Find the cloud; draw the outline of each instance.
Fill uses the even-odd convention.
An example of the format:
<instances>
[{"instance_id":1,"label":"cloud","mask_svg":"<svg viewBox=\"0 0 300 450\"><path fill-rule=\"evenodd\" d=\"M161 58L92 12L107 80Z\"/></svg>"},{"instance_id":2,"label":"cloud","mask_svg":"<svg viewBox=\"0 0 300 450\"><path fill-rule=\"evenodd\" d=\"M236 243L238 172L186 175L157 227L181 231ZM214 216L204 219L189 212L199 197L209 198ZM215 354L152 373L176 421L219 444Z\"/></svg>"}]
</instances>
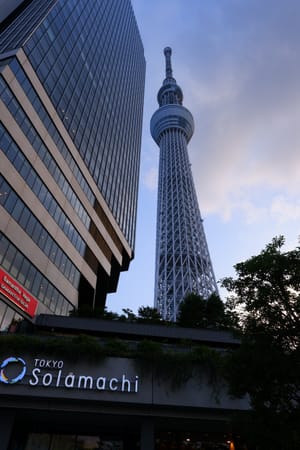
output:
<instances>
[{"instance_id":1,"label":"cloud","mask_svg":"<svg viewBox=\"0 0 300 450\"><path fill-rule=\"evenodd\" d=\"M299 87L300 71L300 61L298 55L300 44L300 2L293 0L286 2L279 0L204 0L189 0L188 8L185 2L169 0L146 2L142 0L133 1L145 48L147 64L144 135L149 133L150 117L157 107L156 95L164 77L164 64L163 49L167 44L173 47L172 63L174 75L184 94L184 104L193 114L195 121L195 133L189 145L189 151L200 207L204 215L217 214L225 220L230 220L234 213L244 211L244 221L252 221L255 215L262 218L271 207L274 195L280 192L287 198L300 191L300 154L299 150L300 134L300 91ZM274 189L273 197L269 195L263 207L258 204L258 199L253 195L259 190L262 197ZM146 175L144 183L152 189L156 181L153 170ZM154 167L157 162L153 157L153 164L146 167Z\"/></svg>"},{"instance_id":2,"label":"cloud","mask_svg":"<svg viewBox=\"0 0 300 450\"><path fill-rule=\"evenodd\" d=\"M274 219L282 223L293 221L299 221L300 217L300 203L299 199L294 199L293 201L288 197L282 196L284 195L279 195L273 199L271 206L271 213Z\"/></svg>"},{"instance_id":3,"label":"cloud","mask_svg":"<svg viewBox=\"0 0 300 450\"><path fill-rule=\"evenodd\" d=\"M299 222L300 216L300 202L298 198L280 194L274 196L271 191L268 195L262 196L259 200L254 196L252 190L251 189L242 191L239 195L232 195L230 200L222 210L222 217L225 222L229 222L233 216L243 218L243 221L247 226L270 223L276 223L281 226L288 223Z\"/></svg>"},{"instance_id":4,"label":"cloud","mask_svg":"<svg viewBox=\"0 0 300 450\"><path fill-rule=\"evenodd\" d=\"M158 172L157 167L152 167L144 174L143 179L143 183L149 190L154 191L157 189L158 183Z\"/></svg>"},{"instance_id":5,"label":"cloud","mask_svg":"<svg viewBox=\"0 0 300 450\"><path fill-rule=\"evenodd\" d=\"M206 26L207 38L201 32L197 52L184 69L184 89L186 101L195 118L196 126L195 135L190 144L190 152L197 191L201 200L201 207L208 213L217 213L228 219L235 208L240 209L249 201L249 189L261 188L261 194L271 188L276 190L280 189L287 195L300 191L300 159L299 154L300 130L299 126L300 112L300 93L299 89L300 67L299 59L296 57L300 42L300 31L295 18L300 16L299 2L289 1L287 6L273 0L270 14L270 2L244 1L246 2L219 2L219 14ZM201 59L202 51L206 45L215 58ZM234 193L247 190L248 198L241 196L239 204L236 200Z\"/></svg>"}]
</instances>

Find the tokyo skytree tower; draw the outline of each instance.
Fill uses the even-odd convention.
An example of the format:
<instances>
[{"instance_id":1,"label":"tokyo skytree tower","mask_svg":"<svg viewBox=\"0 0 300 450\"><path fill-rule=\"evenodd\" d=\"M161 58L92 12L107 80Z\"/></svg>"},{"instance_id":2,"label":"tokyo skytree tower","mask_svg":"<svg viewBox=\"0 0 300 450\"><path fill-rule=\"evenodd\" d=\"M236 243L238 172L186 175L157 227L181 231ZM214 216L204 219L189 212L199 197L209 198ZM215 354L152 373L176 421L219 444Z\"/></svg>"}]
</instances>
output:
<instances>
[{"instance_id":1,"label":"tokyo skytree tower","mask_svg":"<svg viewBox=\"0 0 300 450\"><path fill-rule=\"evenodd\" d=\"M153 115L151 119L151 134L160 149L158 197L156 247L155 294L155 306L164 320L176 321L179 305L188 293L194 293L206 298L218 291L206 240L195 189L187 149L187 144L193 135L194 125L192 114L182 105L183 95L172 74L171 57L171 47L166 47L164 51L166 66L166 77L157 95L159 108Z\"/></svg>"}]
</instances>

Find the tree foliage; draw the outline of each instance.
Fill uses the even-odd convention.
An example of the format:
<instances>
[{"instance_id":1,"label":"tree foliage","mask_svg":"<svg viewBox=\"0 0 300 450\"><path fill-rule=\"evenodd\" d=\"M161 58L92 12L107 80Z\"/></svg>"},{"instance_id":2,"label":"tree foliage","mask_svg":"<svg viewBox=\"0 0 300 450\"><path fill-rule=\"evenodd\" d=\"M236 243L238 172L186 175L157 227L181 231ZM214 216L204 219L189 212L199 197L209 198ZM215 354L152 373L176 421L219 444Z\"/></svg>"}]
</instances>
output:
<instances>
[{"instance_id":1,"label":"tree foliage","mask_svg":"<svg viewBox=\"0 0 300 450\"><path fill-rule=\"evenodd\" d=\"M235 266L237 277L223 279L222 284L231 294L230 303L234 312L238 312L242 334L242 343L240 349L233 353L229 368L229 380L232 393L240 396L248 394L252 403L253 413L247 428L250 432L252 441L256 439L264 449L281 450L300 449L300 293L300 248L290 251L283 252L284 238L280 236L272 240L261 253Z\"/></svg>"},{"instance_id":2,"label":"tree foliage","mask_svg":"<svg viewBox=\"0 0 300 450\"><path fill-rule=\"evenodd\" d=\"M137 321L139 322L146 323L159 324L163 322L160 314L157 310L156 308L148 306L141 306L138 310L138 316Z\"/></svg>"},{"instance_id":3,"label":"tree foliage","mask_svg":"<svg viewBox=\"0 0 300 450\"><path fill-rule=\"evenodd\" d=\"M180 326L196 328L207 328L222 329L231 327L232 323L232 319L231 314L228 314L223 303L217 294L212 294L207 300L196 294L190 293L179 306L179 314L177 322Z\"/></svg>"},{"instance_id":4,"label":"tree foliage","mask_svg":"<svg viewBox=\"0 0 300 450\"><path fill-rule=\"evenodd\" d=\"M138 311L137 316L130 308L122 309L123 315L119 316L119 320L133 323L135 322L140 323L159 324L163 322L161 316L157 310L156 308L148 306L142 306L138 308Z\"/></svg>"},{"instance_id":5,"label":"tree foliage","mask_svg":"<svg viewBox=\"0 0 300 450\"><path fill-rule=\"evenodd\" d=\"M136 314L129 308L122 309L122 315L115 312L109 311L105 308L102 310L85 305L77 309L71 310L70 316L74 317L93 318L125 322L136 323L162 324L165 323L162 319L159 313L156 308L148 306L142 306L138 308L138 313Z\"/></svg>"}]
</instances>

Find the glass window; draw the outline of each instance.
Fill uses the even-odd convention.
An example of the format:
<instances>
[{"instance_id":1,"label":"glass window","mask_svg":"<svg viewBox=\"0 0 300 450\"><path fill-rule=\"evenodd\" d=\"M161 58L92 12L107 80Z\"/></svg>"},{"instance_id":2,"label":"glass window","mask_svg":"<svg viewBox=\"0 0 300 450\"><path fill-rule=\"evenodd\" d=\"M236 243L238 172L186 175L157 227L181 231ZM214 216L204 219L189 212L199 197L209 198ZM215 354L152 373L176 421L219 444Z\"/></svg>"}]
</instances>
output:
<instances>
[{"instance_id":1,"label":"glass window","mask_svg":"<svg viewBox=\"0 0 300 450\"><path fill-rule=\"evenodd\" d=\"M41 229L41 233L38 244L41 249L44 250L45 245L47 240L47 233L45 229L41 226L42 230Z\"/></svg>"},{"instance_id":2,"label":"glass window","mask_svg":"<svg viewBox=\"0 0 300 450\"><path fill-rule=\"evenodd\" d=\"M32 90L30 82L26 79L25 78L25 73L22 71L21 71L24 77L24 81L22 82L22 86L25 93L27 94Z\"/></svg>"},{"instance_id":3,"label":"glass window","mask_svg":"<svg viewBox=\"0 0 300 450\"><path fill-rule=\"evenodd\" d=\"M49 129L49 127L51 120L48 115L45 115L45 117L43 121L44 125L47 130Z\"/></svg>"},{"instance_id":4,"label":"glass window","mask_svg":"<svg viewBox=\"0 0 300 450\"><path fill-rule=\"evenodd\" d=\"M12 262L16 254L16 250L11 246L8 246L8 248L3 258L2 264L4 268L5 269L9 271L12 264Z\"/></svg>"},{"instance_id":5,"label":"glass window","mask_svg":"<svg viewBox=\"0 0 300 450\"><path fill-rule=\"evenodd\" d=\"M32 216L30 216L26 229L26 232L31 236L33 236L35 226L36 222L36 219Z\"/></svg>"},{"instance_id":6,"label":"glass window","mask_svg":"<svg viewBox=\"0 0 300 450\"><path fill-rule=\"evenodd\" d=\"M38 48L35 46L32 51L30 56L32 59L35 66L38 66L42 58Z\"/></svg>"},{"instance_id":7,"label":"glass window","mask_svg":"<svg viewBox=\"0 0 300 450\"><path fill-rule=\"evenodd\" d=\"M44 144L42 142L39 149L39 153L38 151L40 157L42 160L46 157L47 151L47 150Z\"/></svg>"},{"instance_id":8,"label":"glass window","mask_svg":"<svg viewBox=\"0 0 300 450\"><path fill-rule=\"evenodd\" d=\"M74 450L75 448L75 436L73 435L53 435L53 437L51 445L50 450L62 450L60 449L69 450Z\"/></svg>"},{"instance_id":9,"label":"glass window","mask_svg":"<svg viewBox=\"0 0 300 450\"><path fill-rule=\"evenodd\" d=\"M15 259L14 257L13 263L10 269L10 273L14 278L18 279L17 277L21 266L23 261L23 257L20 253L16 252Z\"/></svg>"},{"instance_id":10,"label":"glass window","mask_svg":"<svg viewBox=\"0 0 300 450\"><path fill-rule=\"evenodd\" d=\"M56 209L56 205L54 201L53 202L52 200L48 206L48 212L51 217L53 217L55 214L57 207Z\"/></svg>"},{"instance_id":11,"label":"glass window","mask_svg":"<svg viewBox=\"0 0 300 450\"><path fill-rule=\"evenodd\" d=\"M0 262L1 262L8 248L8 242L4 237L2 233L0 233Z\"/></svg>"},{"instance_id":12,"label":"glass window","mask_svg":"<svg viewBox=\"0 0 300 450\"><path fill-rule=\"evenodd\" d=\"M8 195L6 196L5 207L5 208L9 214L13 214L12 213L15 207L17 201L17 197L15 193L11 191L10 191Z\"/></svg>"},{"instance_id":13,"label":"glass window","mask_svg":"<svg viewBox=\"0 0 300 450\"><path fill-rule=\"evenodd\" d=\"M27 133L27 137L30 143L32 144L34 142L36 135L36 134L33 128L32 127L31 125L30 128Z\"/></svg>"},{"instance_id":14,"label":"glass window","mask_svg":"<svg viewBox=\"0 0 300 450\"><path fill-rule=\"evenodd\" d=\"M26 267L26 262L24 259L23 259L20 267L18 277L18 281L23 285L24 285L26 277L26 272L27 274L26 268L28 269L28 262Z\"/></svg>"},{"instance_id":15,"label":"glass window","mask_svg":"<svg viewBox=\"0 0 300 450\"><path fill-rule=\"evenodd\" d=\"M62 253L60 249L57 250L59 251L57 251L55 256L55 260L54 262L57 267L60 267L60 263L62 255Z\"/></svg>"},{"instance_id":16,"label":"glass window","mask_svg":"<svg viewBox=\"0 0 300 450\"><path fill-rule=\"evenodd\" d=\"M47 284L41 275L41 281L38 292L37 296L40 301L43 302L44 302L44 297L46 292Z\"/></svg>"},{"instance_id":17,"label":"glass window","mask_svg":"<svg viewBox=\"0 0 300 450\"><path fill-rule=\"evenodd\" d=\"M10 325L13 319L15 312L12 308L8 307L6 310L2 320L1 327L2 331L8 331Z\"/></svg>"},{"instance_id":18,"label":"glass window","mask_svg":"<svg viewBox=\"0 0 300 450\"><path fill-rule=\"evenodd\" d=\"M29 434L25 449L26 450L38 449L39 450L49 450L50 441L51 437L49 434L39 434L31 433L33 434Z\"/></svg>"},{"instance_id":19,"label":"glass window","mask_svg":"<svg viewBox=\"0 0 300 450\"><path fill-rule=\"evenodd\" d=\"M10 111L13 116L15 116L19 108L18 102L13 98L12 98L8 106Z\"/></svg>"},{"instance_id":20,"label":"glass window","mask_svg":"<svg viewBox=\"0 0 300 450\"><path fill-rule=\"evenodd\" d=\"M47 192L45 197L44 200L43 205L47 211L50 209L50 206L53 200L52 199L52 195L48 192Z\"/></svg>"},{"instance_id":21,"label":"glass window","mask_svg":"<svg viewBox=\"0 0 300 450\"><path fill-rule=\"evenodd\" d=\"M36 176L33 170L30 170L30 172L26 180L27 183L30 188L33 188L36 178Z\"/></svg>"},{"instance_id":22,"label":"glass window","mask_svg":"<svg viewBox=\"0 0 300 450\"><path fill-rule=\"evenodd\" d=\"M30 90L28 93L28 98L33 105L33 102L35 98L36 94L35 93L33 90Z\"/></svg>"},{"instance_id":23,"label":"glass window","mask_svg":"<svg viewBox=\"0 0 300 450\"><path fill-rule=\"evenodd\" d=\"M33 284L36 272L35 268L32 266L31 265L27 274L27 278L26 278L24 286L29 290L31 290L31 287Z\"/></svg>"},{"instance_id":24,"label":"glass window","mask_svg":"<svg viewBox=\"0 0 300 450\"><path fill-rule=\"evenodd\" d=\"M6 85L1 75L0 77L0 93L1 95L4 91L6 87Z\"/></svg>"},{"instance_id":25,"label":"glass window","mask_svg":"<svg viewBox=\"0 0 300 450\"><path fill-rule=\"evenodd\" d=\"M24 116L23 112L19 109L14 116L15 121L20 125L22 124L24 120ZM27 131L28 130L26 130L25 135ZM22 126L21 128L23 128Z\"/></svg>"},{"instance_id":26,"label":"glass window","mask_svg":"<svg viewBox=\"0 0 300 450\"><path fill-rule=\"evenodd\" d=\"M29 161L24 160L22 168L20 172L21 176L25 179L26 179L28 175L30 170L31 170L31 168L28 162Z\"/></svg>"},{"instance_id":27,"label":"glass window","mask_svg":"<svg viewBox=\"0 0 300 450\"><path fill-rule=\"evenodd\" d=\"M18 147L12 142L11 141L11 140L8 136L9 142L10 144L8 149L7 156L8 157L10 161L15 161L18 155ZM21 157L20 160L21 162Z\"/></svg>"},{"instance_id":28,"label":"glass window","mask_svg":"<svg viewBox=\"0 0 300 450\"><path fill-rule=\"evenodd\" d=\"M10 142L10 140L6 134L4 133L1 137L1 147L6 153L9 148Z\"/></svg>"},{"instance_id":29,"label":"glass window","mask_svg":"<svg viewBox=\"0 0 300 450\"><path fill-rule=\"evenodd\" d=\"M51 302L51 298L53 290L53 286L49 284L48 285L45 293L44 304L45 306L49 307Z\"/></svg>"},{"instance_id":30,"label":"glass window","mask_svg":"<svg viewBox=\"0 0 300 450\"><path fill-rule=\"evenodd\" d=\"M13 218L18 222L24 207L23 202L21 200L17 200L17 201L12 214Z\"/></svg>"},{"instance_id":31,"label":"glass window","mask_svg":"<svg viewBox=\"0 0 300 450\"><path fill-rule=\"evenodd\" d=\"M23 166L24 160L24 156L19 153L17 153L14 158L14 165L19 174ZM14 148L14 146L12 143L11 147Z\"/></svg>"},{"instance_id":32,"label":"glass window","mask_svg":"<svg viewBox=\"0 0 300 450\"><path fill-rule=\"evenodd\" d=\"M61 312L62 315L67 315L70 309L72 308L68 303L63 301Z\"/></svg>"},{"instance_id":33,"label":"glass window","mask_svg":"<svg viewBox=\"0 0 300 450\"><path fill-rule=\"evenodd\" d=\"M12 95L10 91L6 88L6 90L5 88L1 95L1 98L6 105L10 104L9 103L12 99Z\"/></svg>"},{"instance_id":34,"label":"glass window","mask_svg":"<svg viewBox=\"0 0 300 450\"><path fill-rule=\"evenodd\" d=\"M36 177L35 180L34 184L32 188L32 189L36 196L39 196L39 193L41 189L42 185L42 183L39 178Z\"/></svg>"},{"instance_id":35,"label":"glass window","mask_svg":"<svg viewBox=\"0 0 300 450\"><path fill-rule=\"evenodd\" d=\"M7 305L1 300L0 301L0 331L4 331L2 327L2 322L5 315L7 309Z\"/></svg>"},{"instance_id":36,"label":"glass window","mask_svg":"<svg viewBox=\"0 0 300 450\"><path fill-rule=\"evenodd\" d=\"M72 264L70 260L67 260L65 270L66 276L69 277L70 275L71 270L72 268Z\"/></svg>"},{"instance_id":37,"label":"glass window","mask_svg":"<svg viewBox=\"0 0 300 450\"><path fill-rule=\"evenodd\" d=\"M27 136L28 133L31 127L31 124L27 118L25 117L23 121L22 128L23 131L26 136Z\"/></svg>"},{"instance_id":38,"label":"glass window","mask_svg":"<svg viewBox=\"0 0 300 450\"><path fill-rule=\"evenodd\" d=\"M30 264L28 260L24 258L22 262L22 264L20 268L20 272L18 278L18 279L22 285L24 285L27 278L27 274L28 274L30 268Z\"/></svg>"},{"instance_id":39,"label":"glass window","mask_svg":"<svg viewBox=\"0 0 300 450\"><path fill-rule=\"evenodd\" d=\"M67 261L68 259L65 253L62 253L62 258L60 263L60 267L63 272L64 273L66 274L65 270Z\"/></svg>"},{"instance_id":40,"label":"glass window","mask_svg":"<svg viewBox=\"0 0 300 450\"><path fill-rule=\"evenodd\" d=\"M99 436L77 436L77 447L78 449L87 450L92 450L106 448L104 445L100 445L103 443ZM107 448L114 450L113 447L109 446Z\"/></svg>"},{"instance_id":41,"label":"glass window","mask_svg":"<svg viewBox=\"0 0 300 450\"><path fill-rule=\"evenodd\" d=\"M33 148L35 149L38 154L40 147L42 143L41 139L39 137L36 133L35 131L33 132L35 136L31 143L32 143Z\"/></svg>"},{"instance_id":42,"label":"glass window","mask_svg":"<svg viewBox=\"0 0 300 450\"><path fill-rule=\"evenodd\" d=\"M41 224L34 219L35 220L35 224L32 236L32 238L36 244L39 244L40 236L42 232L42 228Z\"/></svg>"},{"instance_id":43,"label":"glass window","mask_svg":"<svg viewBox=\"0 0 300 450\"><path fill-rule=\"evenodd\" d=\"M49 236L47 236L44 247L44 252L49 258L50 253L52 250L53 245L56 245L53 242L52 238Z\"/></svg>"},{"instance_id":44,"label":"glass window","mask_svg":"<svg viewBox=\"0 0 300 450\"><path fill-rule=\"evenodd\" d=\"M56 308L56 312L57 314L61 314L62 312L63 299L62 298L60 295L58 295Z\"/></svg>"},{"instance_id":45,"label":"glass window","mask_svg":"<svg viewBox=\"0 0 300 450\"><path fill-rule=\"evenodd\" d=\"M31 215L30 211L25 207L22 212L20 219L19 218L19 223L22 228L27 231L27 224L29 219Z\"/></svg>"},{"instance_id":46,"label":"glass window","mask_svg":"<svg viewBox=\"0 0 300 450\"><path fill-rule=\"evenodd\" d=\"M56 290L54 289L53 288L52 298L51 296L50 310L54 312L55 313L56 313L57 307L57 299L58 295Z\"/></svg>"},{"instance_id":47,"label":"glass window","mask_svg":"<svg viewBox=\"0 0 300 450\"><path fill-rule=\"evenodd\" d=\"M47 189L46 186L41 183L40 191L39 192L38 196L40 201L44 204L47 193Z\"/></svg>"}]
</instances>

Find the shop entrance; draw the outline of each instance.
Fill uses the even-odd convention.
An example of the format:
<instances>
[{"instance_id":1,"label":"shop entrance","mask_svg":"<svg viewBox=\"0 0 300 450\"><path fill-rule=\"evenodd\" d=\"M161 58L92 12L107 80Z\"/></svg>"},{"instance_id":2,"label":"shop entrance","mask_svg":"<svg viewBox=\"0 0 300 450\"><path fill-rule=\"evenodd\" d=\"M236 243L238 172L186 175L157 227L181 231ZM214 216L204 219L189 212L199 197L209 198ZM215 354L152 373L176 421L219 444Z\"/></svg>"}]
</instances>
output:
<instances>
[{"instance_id":1,"label":"shop entrance","mask_svg":"<svg viewBox=\"0 0 300 450\"><path fill-rule=\"evenodd\" d=\"M178 418L164 416L148 417L144 415L132 415L123 410L123 414L102 414L98 412L88 413L84 411L78 412L71 411L69 407L66 411L19 410L14 421L8 450L245 450L244 443L240 435L232 430L229 421L195 417L182 416Z\"/></svg>"},{"instance_id":2,"label":"shop entrance","mask_svg":"<svg viewBox=\"0 0 300 450\"><path fill-rule=\"evenodd\" d=\"M136 450L138 446L138 437L129 436L124 436L122 437L118 436L112 437L106 436L72 435L41 433L30 433L26 436L15 436L12 441L9 450Z\"/></svg>"},{"instance_id":3,"label":"shop entrance","mask_svg":"<svg viewBox=\"0 0 300 450\"><path fill-rule=\"evenodd\" d=\"M31 433L28 437L25 450L74 450L124 450L124 442L120 439L109 439L101 438L101 436L64 435L46 434L35 434Z\"/></svg>"}]
</instances>

